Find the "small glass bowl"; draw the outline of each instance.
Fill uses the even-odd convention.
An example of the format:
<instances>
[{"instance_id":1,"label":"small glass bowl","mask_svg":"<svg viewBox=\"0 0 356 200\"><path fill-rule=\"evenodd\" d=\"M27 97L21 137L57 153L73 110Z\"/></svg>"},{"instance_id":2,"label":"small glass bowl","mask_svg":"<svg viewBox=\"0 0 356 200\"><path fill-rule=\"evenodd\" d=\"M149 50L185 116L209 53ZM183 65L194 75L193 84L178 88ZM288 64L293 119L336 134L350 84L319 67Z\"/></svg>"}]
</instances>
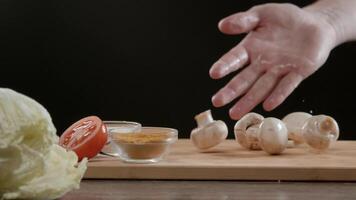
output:
<instances>
[{"instance_id":1,"label":"small glass bowl","mask_svg":"<svg viewBox=\"0 0 356 200\"><path fill-rule=\"evenodd\" d=\"M108 140L107 142L101 151L104 155L105 154L112 156L119 156L119 155L116 148L110 138L112 138L109 136L113 133L129 133L140 132L141 128L141 124L136 122L126 121L104 121L102 122L106 125L108 134Z\"/></svg>"},{"instance_id":2,"label":"small glass bowl","mask_svg":"<svg viewBox=\"0 0 356 200\"><path fill-rule=\"evenodd\" d=\"M113 143L117 148L117 152L122 160L126 162L135 163L152 163L160 161L169 151L172 144L178 140L178 132L176 129L159 127L142 127L140 132L130 133L112 133L110 136Z\"/></svg>"}]
</instances>

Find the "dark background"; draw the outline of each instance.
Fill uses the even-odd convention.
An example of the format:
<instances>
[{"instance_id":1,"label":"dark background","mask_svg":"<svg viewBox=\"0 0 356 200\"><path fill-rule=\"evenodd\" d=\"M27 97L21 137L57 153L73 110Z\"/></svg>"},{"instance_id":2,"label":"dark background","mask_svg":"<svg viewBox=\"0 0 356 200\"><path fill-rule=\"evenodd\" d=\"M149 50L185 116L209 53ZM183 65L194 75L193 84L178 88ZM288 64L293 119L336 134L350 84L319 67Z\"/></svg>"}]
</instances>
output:
<instances>
[{"instance_id":1,"label":"dark background","mask_svg":"<svg viewBox=\"0 0 356 200\"><path fill-rule=\"evenodd\" d=\"M140 122L144 125L173 127L179 129L181 137L188 137L191 129L195 127L194 115L208 109L212 109L214 118L223 120L229 125L231 138L234 122L228 116L229 105L219 109L213 108L210 100L212 95L230 80L231 76L219 81L211 80L208 75L209 68L218 58L241 40L241 36L227 36L220 33L217 28L217 24L220 19L235 12L245 10L256 4L266 3L271 1L216 0L206 1L123 0L103 1L92 0L74 1L30 1L2 0L0 4L0 51L1 87L8 87L30 96L45 106L51 114L59 134L72 123L87 115L97 115L104 120L130 120ZM272 112L264 112L260 106L254 110L266 116L282 117L292 111L304 111L316 114L327 114L333 116L339 123L341 130L341 139L356 139L356 111L354 90L355 80L354 75L356 44L350 43L339 46L333 51L324 67L300 85L284 104ZM283 1L295 3L300 6L307 5L313 1Z\"/></svg>"}]
</instances>

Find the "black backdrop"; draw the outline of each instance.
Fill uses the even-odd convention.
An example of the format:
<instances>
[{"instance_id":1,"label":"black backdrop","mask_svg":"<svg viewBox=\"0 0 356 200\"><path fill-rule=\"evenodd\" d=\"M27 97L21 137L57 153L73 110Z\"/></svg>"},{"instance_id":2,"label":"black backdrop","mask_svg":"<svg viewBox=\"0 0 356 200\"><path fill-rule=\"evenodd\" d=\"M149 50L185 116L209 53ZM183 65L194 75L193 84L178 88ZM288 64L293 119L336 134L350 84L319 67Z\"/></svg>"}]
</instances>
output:
<instances>
[{"instance_id":1,"label":"black backdrop","mask_svg":"<svg viewBox=\"0 0 356 200\"><path fill-rule=\"evenodd\" d=\"M208 75L209 68L221 55L240 41L242 37L222 35L217 28L217 22L222 18L235 12L244 10L254 5L270 1L217 0L205 1L124 0L102 1L87 0L77 1L30 1L2 0L0 4L0 47L1 87L8 87L33 97L47 108L51 114L59 134L74 121L89 115L96 115L106 120L127 120L138 121L145 125L174 127L180 130L180 137L188 137L191 129L195 127L194 115L207 109L212 109L214 117L226 121L231 131L235 122L229 119L228 110L231 105L218 109L212 108L210 99L213 94L229 80L231 76L219 81L211 80ZM355 80L354 75L356 44L351 43L335 48L324 67L300 85L282 106L272 112L265 112L259 107L253 110L267 116L281 117L293 111L304 111L316 114L328 114L336 118L339 122L342 133L341 139L356 139L356 111L354 90ZM288 1L303 6L312 1Z\"/></svg>"}]
</instances>

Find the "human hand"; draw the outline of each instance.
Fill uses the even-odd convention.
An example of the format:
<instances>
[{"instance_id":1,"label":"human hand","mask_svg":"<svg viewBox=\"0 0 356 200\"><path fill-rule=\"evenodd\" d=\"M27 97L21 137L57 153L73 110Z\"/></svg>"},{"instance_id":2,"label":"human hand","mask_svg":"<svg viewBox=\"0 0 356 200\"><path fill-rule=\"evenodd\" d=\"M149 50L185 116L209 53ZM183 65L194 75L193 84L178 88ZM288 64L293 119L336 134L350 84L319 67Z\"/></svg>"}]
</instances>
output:
<instances>
[{"instance_id":1,"label":"human hand","mask_svg":"<svg viewBox=\"0 0 356 200\"><path fill-rule=\"evenodd\" d=\"M241 97L230 110L230 116L234 119L239 119L264 100L263 105L264 109L268 111L272 110L281 104L303 80L313 73L324 64L331 50L335 45L333 28L327 23L312 13L291 4L266 4L254 7L247 11L234 14L220 21L219 28L224 34L235 34L248 33L244 39L236 46L218 60L210 69L210 76L214 79L219 79L230 73L241 69L230 82L213 96L212 101L214 106L219 107L226 105L235 99Z\"/></svg>"}]
</instances>

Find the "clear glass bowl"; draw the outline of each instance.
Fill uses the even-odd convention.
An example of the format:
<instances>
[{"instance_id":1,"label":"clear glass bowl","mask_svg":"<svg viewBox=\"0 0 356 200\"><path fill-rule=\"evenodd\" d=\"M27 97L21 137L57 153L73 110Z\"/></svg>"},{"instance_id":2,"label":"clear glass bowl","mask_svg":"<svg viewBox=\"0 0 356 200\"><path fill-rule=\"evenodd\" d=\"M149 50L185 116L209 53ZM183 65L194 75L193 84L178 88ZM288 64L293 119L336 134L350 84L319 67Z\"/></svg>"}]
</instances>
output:
<instances>
[{"instance_id":1,"label":"clear glass bowl","mask_svg":"<svg viewBox=\"0 0 356 200\"><path fill-rule=\"evenodd\" d=\"M119 156L119 155L116 148L112 143L110 135L114 133L129 133L140 132L141 128L141 124L136 122L126 121L104 121L102 122L106 125L108 134L109 135L108 140L106 144L101 151L104 155L105 154L112 156Z\"/></svg>"},{"instance_id":2,"label":"clear glass bowl","mask_svg":"<svg viewBox=\"0 0 356 200\"><path fill-rule=\"evenodd\" d=\"M116 148L118 154L121 159L126 162L137 163L152 163L160 161L167 153L168 155L171 145L178 140L178 132L176 129L159 127L142 127L140 132L130 133L114 133L110 135L112 141Z\"/></svg>"}]
</instances>

